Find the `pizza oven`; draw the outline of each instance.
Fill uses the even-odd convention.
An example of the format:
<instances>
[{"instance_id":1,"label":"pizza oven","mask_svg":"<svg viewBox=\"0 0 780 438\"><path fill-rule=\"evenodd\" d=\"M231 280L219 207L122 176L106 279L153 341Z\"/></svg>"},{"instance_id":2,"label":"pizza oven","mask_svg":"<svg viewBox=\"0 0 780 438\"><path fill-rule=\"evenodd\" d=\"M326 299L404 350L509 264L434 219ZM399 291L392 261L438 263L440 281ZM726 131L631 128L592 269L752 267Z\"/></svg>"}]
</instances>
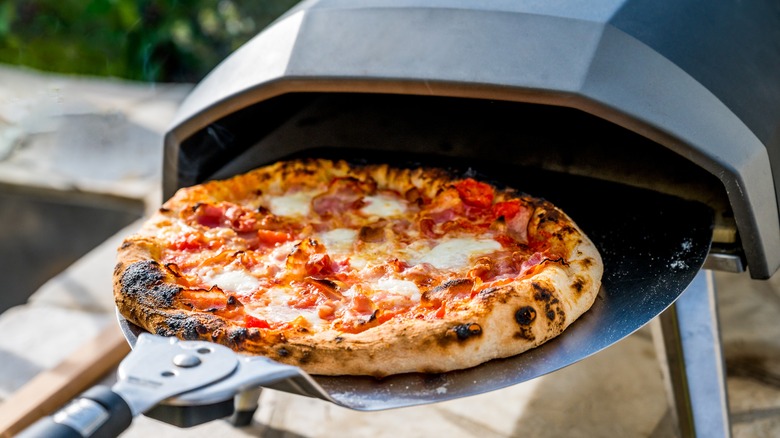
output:
<instances>
[{"instance_id":1,"label":"pizza oven","mask_svg":"<svg viewBox=\"0 0 780 438\"><path fill-rule=\"evenodd\" d=\"M606 300L605 306L624 306L633 321L601 320L605 324L620 324L625 336L658 315L672 386L671 396L682 428L703 436L729 435L712 281L706 270L748 271L754 279L767 279L780 268L780 11L774 2L721 2L609 0L595 2L438 0L313 0L300 3L225 60L187 97L165 139L164 196L169 197L177 188L231 175L288 157L326 156L358 161L388 161L405 165L435 165L479 173L567 206L567 196L577 198L576 212L593 223L627 213L625 205L649 203L661 217L641 224L644 239L665 242L665 228L676 223L692 233L687 242L704 247L702 258L692 261L688 277L675 272L674 261L656 265L607 262L614 276L672 276L680 289L655 301L638 298L642 293L626 291L625 300ZM702 324L708 336L692 336L683 324ZM621 337L598 341L592 332L581 338L602 348ZM670 254L681 251L679 242L670 240ZM596 351L587 351L566 359L571 362ZM601 240L607 243L622 238L616 233Z\"/></svg>"}]
</instances>

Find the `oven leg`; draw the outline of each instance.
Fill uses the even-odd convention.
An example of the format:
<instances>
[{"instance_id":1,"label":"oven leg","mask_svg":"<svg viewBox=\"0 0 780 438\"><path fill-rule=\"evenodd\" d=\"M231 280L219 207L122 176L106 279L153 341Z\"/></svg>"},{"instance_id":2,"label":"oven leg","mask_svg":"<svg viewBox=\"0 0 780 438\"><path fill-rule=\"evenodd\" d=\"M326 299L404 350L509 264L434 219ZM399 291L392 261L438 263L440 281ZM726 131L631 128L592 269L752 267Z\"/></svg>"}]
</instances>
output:
<instances>
[{"instance_id":1,"label":"oven leg","mask_svg":"<svg viewBox=\"0 0 780 438\"><path fill-rule=\"evenodd\" d=\"M702 270L674 304L652 322L653 336L664 377L672 413L675 417L682 437L731 437L724 364L722 355L713 276L711 271Z\"/></svg>"},{"instance_id":2,"label":"oven leg","mask_svg":"<svg viewBox=\"0 0 780 438\"><path fill-rule=\"evenodd\" d=\"M248 426L252 423L253 417L259 405L259 399L262 388L251 389L245 390L235 395L234 400L234 413L228 420L233 426L240 427Z\"/></svg>"}]
</instances>

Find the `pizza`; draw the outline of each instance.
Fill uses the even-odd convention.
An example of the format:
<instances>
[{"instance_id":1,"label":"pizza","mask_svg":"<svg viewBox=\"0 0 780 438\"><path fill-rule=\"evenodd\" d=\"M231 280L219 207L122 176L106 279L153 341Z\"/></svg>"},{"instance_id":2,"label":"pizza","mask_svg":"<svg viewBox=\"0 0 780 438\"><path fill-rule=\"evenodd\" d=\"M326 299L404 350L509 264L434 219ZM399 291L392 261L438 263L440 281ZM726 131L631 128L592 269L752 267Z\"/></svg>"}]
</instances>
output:
<instances>
[{"instance_id":1,"label":"pizza","mask_svg":"<svg viewBox=\"0 0 780 438\"><path fill-rule=\"evenodd\" d=\"M379 377L408 372L438 373L467 368L495 359L517 355L558 335L592 306L600 287L603 264L595 245L566 214L545 200L439 169L391 167L383 164L357 165L320 158L279 162L230 178L181 189L120 245L114 276L114 295L118 310L127 320L154 334L221 343L243 353L262 355L319 375L367 375Z\"/></svg>"}]
</instances>

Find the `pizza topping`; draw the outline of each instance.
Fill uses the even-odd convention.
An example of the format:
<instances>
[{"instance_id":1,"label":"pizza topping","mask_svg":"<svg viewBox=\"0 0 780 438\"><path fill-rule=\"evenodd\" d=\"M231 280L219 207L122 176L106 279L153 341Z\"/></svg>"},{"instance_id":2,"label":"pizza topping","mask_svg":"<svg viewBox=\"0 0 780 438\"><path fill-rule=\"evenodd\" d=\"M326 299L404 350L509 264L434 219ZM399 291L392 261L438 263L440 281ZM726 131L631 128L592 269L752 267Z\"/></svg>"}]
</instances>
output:
<instances>
[{"instance_id":1,"label":"pizza topping","mask_svg":"<svg viewBox=\"0 0 780 438\"><path fill-rule=\"evenodd\" d=\"M507 227L508 235L523 244L528 243L528 226L532 213L531 209L527 208L522 208L513 216L509 217L505 217Z\"/></svg>"},{"instance_id":2,"label":"pizza topping","mask_svg":"<svg viewBox=\"0 0 780 438\"><path fill-rule=\"evenodd\" d=\"M270 210L274 215L288 217L304 217L310 215L311 202L315 194L307 191L299 191L279 196L270 197L269 206Z\"/></svg>"},{"instance_id":3,"label":"pizza topping","mask_svg":"<svg viewBox=\"0 0 780 438\"><path fill-rule=\"evenodd\" d=\"M355 178L347 177L333 179L326 192L316 196L312 200L312 207L315 212L322 216L329 216L363 207L363 197L376 191L376 183L372 181L362 181Z\"/></svg>"},{"instance_id":4,"label":"pizza topping","mask_svg":"<svg viewBox=\"0 0 780 438\"><path fill-rule=\"evenodd\" d=\"M321 241L325 246L330 254L344 255L351 253L353 246L357 240L358 232L355 230L347 228L338 228L323 232L317 234L317 239Z\"/></svg>"},{"instance_id":5,"label":"pizza topping","mask_svg":"<svg viewBox=\"0 0 780 438\"><path fill-rule=\"evenodd\" d=\"M208 290L182 290L179 295L179 301L194 309L210 312L214 312L218 310L225 309L228 305L228 298L219 287L213 287Z\"/></svg>"},{"instance_id":6,"label":"pizza topping","mask_svg":"<svg viewBox=\"0 0 780 438\"><path fill-rule=\"evenodd\" d=\"M325 253L325 247L319 243L315 238L307 238L295 243L291 252L285 257L285 265L286 273L294 277L301 278L308 274L307 266L313 255Z\"/></svg>"},{"instance_id":7,"label":"pizza topping","mask_svg":"<svg viewBox=\"0 0 780 438\"><path fill-rule=\"evenodd\" d=\"M519 200L512 200L510 201L504 201L495 203L492 207L493 214L496 219L503 218L506 220L509 220L513 218L519 213L521 208Z\"/></svg>"},{"instance_id":8,"label":"pizza topping","mask_svg":"<svg viewBox=\"0 0 780 438\"><path fill-rule=\"evenodd\" d=\"M487 238L480 238L460 237L446 240L436 245L428 252L420 255L415 261L417 263L428 263L439 269L461 269L467 267L471 259L499 250L502 246L497 241Z\"/></svg>"},{"instance_id":9,"label":"pizza topping","mask_svg":"<svg viewBox=\"0 0 780 438\"><path fill-rule=\"evenodd\" d=\"M385 231L388 227L387 221L381 221L374 223L361 227L359 231L358 237L360 241L374 243L382 242L386 239Z\"/></svg>"},{"instance_id":10,"label":"pizza topping","mask_svg":"<svg viewBox=\"0 0 780 438\"><path fill-rule=\"evenodd\" d=\"M363 201L366 205L359 210L364 214L369 216L390 217L403 215L407 210L407 203L396 194L388 191L372 196L364 196Z\"/></svg>"},{"instance_id":11,"label":"pizza topping","mask_svg":"<svg viewBox=\"0 0 780 438\"><path fill-rule=\"evenodd\" d=\"M209 244L204 235L200 233L188 233L177 236L171 245L172 249L180 251L189 251L207 248Z\"/></svg>"},{"instance_id":12,"label":"pizza topping","mask_svg":"<svg viewBox=\"0 0 780 438\"><path fill-rule=\"evenodd\" d=\"M459 217L459 213L463 210L463 203L457 190L453 188L449 188L437 194L435 198L431 201L430 205L427 205L421 213L421 221L429 220L434 224L439 224L453 220Z\"/></svg>"},{"instance_id":13,"label":"pizza topping","mask_svg":"<svg viewBox=\"0 0 780 438\"><path fill-rule=\"evenodd\" d=\"M459 197L466 205L481 208L489 208L492 206L494 198L494 192L493 187L485 183L479 182L471 178L468 178L455 184Z\"/></svg>"},{"instance_id":14,"label":"pizza topping","mask_svg":"<svg viewBox=\"0 0 780 438\"><path fill-rule=\"evenodd\" d=\"M336 310L336 316L337 320L334 323L343 331L347 333L357 333L365 330L378 324L377 317L378 313L376 304L367 296L363 286L359 285L355 285L344 293L348 298L346 305L341 308Z\"/></svg>"},{"instance_id":15,"label":"pizza topping","mask_svg":"<svg viewBox=\"0 0 780 438\"><path fill-rule=\"evenodd\" d=\"M522 209L521 203L509 201L500 201L494 204L495 198L495 191L491 186L471 179L465 179L439 191L429 204L424 205L419 217L419 229L424 236L437 239L452 233L463 233L478 234L486 232L496 220L504 221L505 217L515 217ZM517 226L523 226L522 222L518 222Z\"/></svg>"},{"instance_id":16,"label":"pizza topping","mask_svg":"<svg viewBox=\"0 0 780 438\"><path fill-rule=\"evenodd\" d=\"M257 219L254 212L245 209L237 205L229 203L224 203L220 205L215 205L208 203L198 203L193 206L192 210L193 214L189 219L198 224L207 228L228 227L240 233L245 233L253 231L257 226Z\"/></svg>"},{"instance_id":17,"label":"pizza topping","mask_svg":"<svg viewBox=\"0 0 780 438\"><path fill-rule=\"evenodd\" d=\"M225 210L224 215L228 225L238 233L246 233L254 231L257 226L257 220L254 212L246 210L239 206L235 205L228 205Z\"/></svg>"},{"instance_id":18,"label":"pizza topping","mask_svg":"<svg viewBox=\"0 0 780 438\"><path fill-rule=\"evenodd\" d=\"M265 320L254 317L250 315L244 315L244 323L245 327L250 328L256 328L267 329L271 327L269 323Z\"/></svg>"},{"instance_id":19,"label":"pizza topping","mask_svg":"<svg viewBox=\"0 0 780 438\"><path fill-rule=\"evenodd\" d=\"M536 252L521 262L519 270L523 274L528 273L531 269L548 259L542 252Z\"/></svg>"},{"instance_id":20,"label":"pizza topping","mask_svg":"<svg viewBox=\"0 0 780 438\"><path fill-rule=\"evenodd\" d=\"M259 229L256 235L258 246L274 247L280 244L288 241L293 240L294 236L291 234L286 232L269 230L263 229Z\"/></svg>"},{"instance_id":21,"label":"pizza topping","mask_svg":"<svg viewBox=\"0 0 780 438\"><path fill-rule=\"evenodd\" d=\"M361 291L358 289L352 293L347 311L355 315L370 318L374 313L376 309L374 302Z\"/></svg>"},{"instance_id":22,"label":"pizza topping","mask_svg":"<svg viewBox=\"0 0 780 438\"><path fill-rule=\"evenodd\" d=\"M250 302L244 304L244 309L247 314L259 319L266 321L273 327L282 324L289 324L300 317L306 320L306 324L314 328L323 326L327 324L325 320L319 316L316 308L312 304L291 301L291 296L289 290L284 287L278 286L265 289ZM326 300L326 298L321 297L317 294L316 289L311 289L310 292L314 302L319 299ZM298 295L302 298L306 298L306 296Z\"/></svg>"},{"instance_id":23,"label":"pizza topping","mask_svg":"<svg viewBox=\"0 0 780 438\"><path fill-rule=\"evenodd\" d=\"M213 205L205 203L198 203L192 208L195 215L195 221L200 225L211 228L222 225L222 221L224 212L223 209Z\"/></svg>"},{"instance_id":24,"label":"pizza topping","mask_svg":"<svg viewBox=\"0 0 780 438\"><path fill-rule=\"evenodd\" d=\"M405 302L418 303L421 297L420 289L413 281L390 278L382 278L375 283L378 298L384 298L388 301L395 303Z\"/></svg>"},{"instance_id":25,"label":"pizza topping","mask_svg":"<svg viewBox=\"0 0 780 438\"><path fill-rule=\"evenodd\" d=\"M221 290L237 293L241 295L247 295L259 289L261 285L260 281L255 277L242 268L237 267L234 265L229 265L221 270L213 269L207 269L201 274L205 280L211 284L218 286Z\"/></svg>"}]
</instances>

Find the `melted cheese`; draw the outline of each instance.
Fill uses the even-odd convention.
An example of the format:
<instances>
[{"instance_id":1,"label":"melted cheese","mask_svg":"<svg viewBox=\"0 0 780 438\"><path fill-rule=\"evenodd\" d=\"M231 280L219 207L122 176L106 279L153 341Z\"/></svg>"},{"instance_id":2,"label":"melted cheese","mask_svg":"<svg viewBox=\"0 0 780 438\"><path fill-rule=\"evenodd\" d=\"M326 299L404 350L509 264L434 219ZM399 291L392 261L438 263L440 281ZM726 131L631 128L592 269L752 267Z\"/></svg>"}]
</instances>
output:
<instances>
[{"instance_id":1,"label":"melted cheese","mask_svg":"<svg viewBox=\"0 0 780 438\"><path fill-rule=\"evenodd\" d=\"M287 217L306 216L310 214L311 210L311 202L314 195L312 192L300 191L295 193L278 196L270 197L269 202L269 208L274 215Z\"/></svg>"},{"instance_id":2,"label":"melted cheese","mask_svg":"<svg viewBox=\"0 0 780 438\"><path fill-rule=\"evenodd\" d=\"M350 254L357 239L358 234L357 230L345 228L338 228L317 234L317 239L325 245L329 254L341 255Z\"/></svg>"},{"instance_id":3,"label":"melted cheese","mask_svg":"<svg viewBox=\"0 0 780 438\"><path fill-rule=\"evenodd\" d=\"M319 317L316 309L299 309L289 306L288 304L292 291L282 287L275 287L265 291L263 295L265 302L253 302L245 303L245 311L252 316L270 322L276 322L283 323L290 322L299 317L303 317L310 323L316 326L326 325L328 323Z\"/></svg>"},{"instance_id":4,"label":"melted cheese","mask_svg":"<svg viewBox=\"0 0 780 438\"><path fill-rule=\"evenodd\" d=\"M371 216L388 217L401 215L405 213L407 208L405 201L395 197L383 194L379 194L374 196L367 196L362 199L368 204L359 210L364 214Z\"/></svg>"},{"instance_id":5,"label":"melted cheese","mask_svg":"<svg viewBox=\"0 0 780 438\"><path fill-rule=\"evenodd\" d=\"M216 267L207 271L203 274L203 278L207 281L216 285L225 292L231 292L242 295L250 294L260 288L260 281L242 268L230 265L225 267Z\"/></svg>"},{"instance_id":6,"label":"melted cheese","mask_svg":"<svg viewBox=\"0 0 780 438\"><path fill-rule=\"evenodd\" d=\"M443 242L435 246L427 252L421 251L416 254L411 254L411 261L415 263L428 263L439 269L461 269L467 267L472 259L501 249L501 244L492 239L458 238L454 238Z\"/></svg>"},{"instance_id":7,"label":"melted cheese","mask_svg":"<svg viewBox=\"0 0 780 438\"><path fill-rule=\"evenodd\" d=\"M293 251L295 247L300 241L293 240L278 245L265 257L264 262L269 265L272 265L280 269L284 268L286 259L289 254Z\"/></svg>"},{"instance_id":8,"label":"melted cheese","mask_svg":"<svg viewBox=\"0 0 780 438\"><path fill-rule=\"evenodd\" d=\"M370 260L366 257L360 254L354 254L349 257L349 262L350 266L356 269L360 270L364 269L369 266Z\"/></svg>"},{"instance_id":9,"label":"melted cheese","mask_svg":"<svg viewBox=\"0 0 780 438\"><path fill-rule=\"evenodd\" d=\"M165 218L154 227L146 227L141 230L139 234L155 238L161 238L162 240L173 241L182 236L191 233L196 233L200 231L196 228L189 225L185 222L181 220L173 220Z\"/></svg>"},{"instance_id":10,"label":"melted cheese","mask_svg":"<svg viewBox=\"0 0 780 438\"><path fill-rule=\"evenodd\" d=\"M269 253L263 257L263 263L258 263L252 270L253 272L262 277L270 277L283 278L285 274L287 257L294 249L296 244L297 244L301 241L288 241L277 246Z\"/></svg>"},{"instance_id":11,"label":"melted cheese","mask_svg":"<svg viewBox=\"0 0 780 438\"><path fill-rule=\"evenodd\" d=\"M375 283L374 286L375 290L386 292L390 294L404 297L416 303L420 302L421 294L419 288L414 282L407 280L403 280L391 278L382 278Z\"/></svg>"}]
</instances>

